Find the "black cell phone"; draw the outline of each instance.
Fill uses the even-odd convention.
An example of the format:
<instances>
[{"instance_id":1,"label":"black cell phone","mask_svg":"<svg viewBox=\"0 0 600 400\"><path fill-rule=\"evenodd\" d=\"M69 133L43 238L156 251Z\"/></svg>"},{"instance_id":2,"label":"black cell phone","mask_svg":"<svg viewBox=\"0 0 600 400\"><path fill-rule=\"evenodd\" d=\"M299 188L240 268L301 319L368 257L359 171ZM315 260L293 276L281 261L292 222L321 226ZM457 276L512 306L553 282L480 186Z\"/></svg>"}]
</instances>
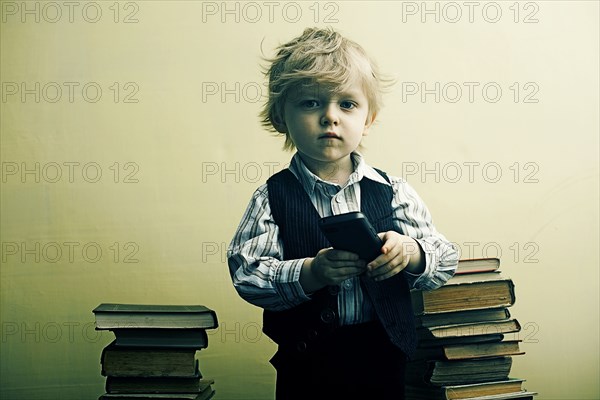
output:
<instances>
[{"instance_id":1,"label":"black cell phone","mask_svg":"<svg viewBox=\"0 0 600 400\"><path fill-rule=\"evenodd\" d=\"M377 233L370 223L365 215L360 212L352 212L321 218L319 222L319 227L330 243L333 248L352 252L358 254L360 258L368 262L372 261L381 254L382 241L377 235Z\"/></svg>"}]
</instances>

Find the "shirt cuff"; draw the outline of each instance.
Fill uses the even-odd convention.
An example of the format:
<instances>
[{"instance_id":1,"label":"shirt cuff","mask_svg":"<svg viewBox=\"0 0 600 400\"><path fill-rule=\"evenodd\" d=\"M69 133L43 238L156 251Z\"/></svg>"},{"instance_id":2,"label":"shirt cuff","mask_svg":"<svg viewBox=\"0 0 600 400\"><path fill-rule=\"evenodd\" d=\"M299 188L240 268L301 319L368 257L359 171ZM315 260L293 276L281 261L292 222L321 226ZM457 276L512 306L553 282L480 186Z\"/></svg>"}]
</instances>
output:
<instances>
[{"instance_id":1,"label":"shirt cuff","mask_svg":"<svg viewBox=\"0 0 600 400\"><path fill-rule=\"evenodd\" d=\"M274 288L280 296L284 303L290 307L298 305L311 299L309 298L304 291L299 281L300 273L305 259L297 259L293 260L282 261L278 262L271 277L272 283Z\"/></svg>"},{"instance_id":2,"label":"shirt cuff","mask_svg":"<svg viewBox=\"0 0 600 400\"><path fill-rule=\"evenodd\" d=\"M435 256L434 246L424 240L412 238L416 241L423 251L425 259L425 267L424 271L420 274L415 274L405 270L405 272L411 288L424 288L428 286L427 283L431 281L434 275Z\"/></svg>"}]
</instances>

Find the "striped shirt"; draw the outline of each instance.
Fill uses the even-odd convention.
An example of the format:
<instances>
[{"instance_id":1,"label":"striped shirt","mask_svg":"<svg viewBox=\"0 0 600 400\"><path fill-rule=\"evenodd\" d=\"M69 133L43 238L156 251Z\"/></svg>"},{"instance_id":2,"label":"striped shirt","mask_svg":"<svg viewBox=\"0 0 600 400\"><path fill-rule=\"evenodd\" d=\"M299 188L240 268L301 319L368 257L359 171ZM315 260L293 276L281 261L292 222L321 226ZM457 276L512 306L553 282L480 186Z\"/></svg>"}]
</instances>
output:
<instances>
[{"instance_id":1,"label":"striped shirt","mask_svg":"<svg viewBox=\"0 0 600 400\"><path fill-rule=\"evenodd\" d=\"M411 287L430 291L441 286L454 274L458 260L458 253L452 244L434 228L428 209L412 187L403 179L390 176L390 184L372 167L367 165L360 154L352 153L354 170L344 187L332 182L326 182L310 172L297 153L292 159L289 168L300 182L321 217L356 211L360 211L360 180L364 177L383 184L392 186L394 195L392 201L394 223L404 234L413 238L419 243L425 254L426 264L424 272L418 276L404 271ZM305 259L284 260L285 250L270 209L267 184L263 184L255 191L227 251L228 264L234 286L242 298L259 307L274 311L289 309L310 299L299 283L300 270ZM375 318L373 306L361 288L360 278L355 277L342 282L338 297L338 311L341 325L361 323Z\"/></svg>"}]
</instances>

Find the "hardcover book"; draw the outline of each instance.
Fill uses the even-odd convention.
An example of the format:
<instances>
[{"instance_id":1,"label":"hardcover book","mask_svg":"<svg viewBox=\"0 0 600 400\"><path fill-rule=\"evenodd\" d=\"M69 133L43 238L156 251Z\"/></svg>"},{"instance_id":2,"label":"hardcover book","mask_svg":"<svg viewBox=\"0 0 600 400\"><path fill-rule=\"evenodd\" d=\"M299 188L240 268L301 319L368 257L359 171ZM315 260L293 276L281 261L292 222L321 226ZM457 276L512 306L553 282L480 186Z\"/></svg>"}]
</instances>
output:
<instances>
[{"instance_id":1,"label":"hardcover book","mask_svg":"<svg viewBox=\"0 0 600 400\"><path fill-rule=\"evenodd\" d=\"M127 328L153 328L176 329L188 329L193 328L200 329L212 329L218 327L218 323L216 314L213 310L201 305L151 305L102 303L93 310L96 320L96 329L101 330L109 330Z\"/></svg>"},{"instance_id":2,"label":"hardcover book","mask_svg":"<svg viewBox=\"0 0 600 400\"><path fill-rule=\"evenodd\" d=\"M448 312L507 307L512 306L515 301L514 285L511 279L503 277L499 272L486 272L471 274L455 275L442 287L432 291L411 290L413 308L415 315L431 314Z\"/></svg>"}]
</instances>

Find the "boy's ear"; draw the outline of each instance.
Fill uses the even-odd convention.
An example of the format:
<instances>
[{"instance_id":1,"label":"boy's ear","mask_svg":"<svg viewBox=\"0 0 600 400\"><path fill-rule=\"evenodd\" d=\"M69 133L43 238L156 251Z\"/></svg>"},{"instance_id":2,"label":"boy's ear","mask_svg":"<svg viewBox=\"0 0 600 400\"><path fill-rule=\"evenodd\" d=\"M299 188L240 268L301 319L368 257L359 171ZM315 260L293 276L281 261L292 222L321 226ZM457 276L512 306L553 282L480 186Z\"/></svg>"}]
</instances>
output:
<instances>
[{"instance_id":1,"label":"boy's ear","mask_svg":"<svg viewBox=\"0 0 600 400\"><path fill-rule=\"evenodd\" d=\"M375 120L377 115L377 113L372 113L371 115L367 116L366 123L365 121L365 126L363 132L363 136L364 136L368 135L369 131L370 126L371 127Z\"/></svg>"},{"instance_id":2,"label":"boy's ear","mask_svg":"<svg viewBox=\"0 0 600 400\"><path fill-rule=\"evenodd\" d=\"M280 115L275 115L272 120L272 124L275 129L279 132L282 133L288 133L286 124L285 123L283 119Z\"/></svg>"}]
</instances>

